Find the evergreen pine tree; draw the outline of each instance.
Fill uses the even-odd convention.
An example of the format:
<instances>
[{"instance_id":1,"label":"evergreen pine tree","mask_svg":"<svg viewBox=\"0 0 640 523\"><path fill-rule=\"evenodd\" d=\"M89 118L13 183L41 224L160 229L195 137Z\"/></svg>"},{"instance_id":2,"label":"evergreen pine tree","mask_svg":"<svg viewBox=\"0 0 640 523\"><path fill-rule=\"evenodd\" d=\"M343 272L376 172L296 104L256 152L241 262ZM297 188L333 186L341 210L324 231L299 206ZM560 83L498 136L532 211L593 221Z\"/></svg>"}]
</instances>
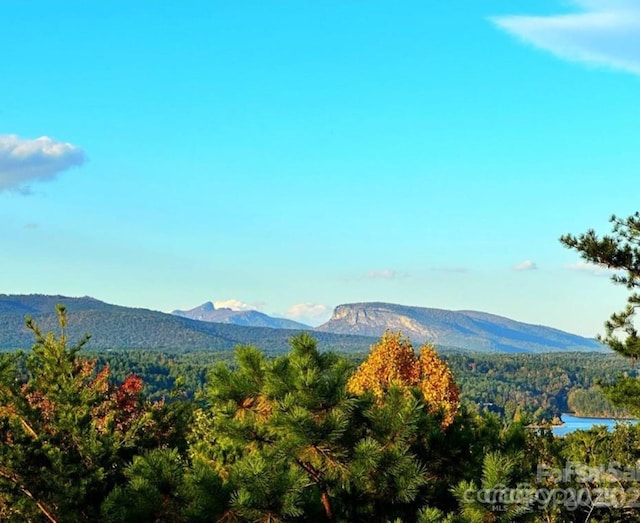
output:
<instances>
[{"instance_id":1,"label":"evergreen pine tree","mask_svg":"<svg viewBox=\"0 0 640 523\"><path fill-rule=\"evenodd\" d=\"M242 347L237 350L237 369L232 370L221 364L210 375L205 394L211 409L198 413L195 431L194 460L210 461L235 489L230 507L235 514L254 520L268 520L304 514L333 519L334 513L332 499L336 486L346 480L347 469L344 436L349 424L350 402L346 396L345 385L351 369L350 362L331 353L319 353L314 340L306 333L291 339L291 353L269 362L254 348Z\"/></svg>"},{"instance_id":2,"label":"evergreen pine tree","mask_svg":"<svg viewBox=\"0 0 640 523\"><path fill-rule=\"evenodd\" d=\"M98 517L100 503L120 480L125 463L136 453L143 428L152 423L150 407L141 400L141 379L131 375L119 388L110 383L108 366L97 371L94 360L83 359L77 355L88 339L84 337L75 346L69 346L66 334L67 316L64 307L58 307L60 334L45 333L29 318L26 325L35 335L35 346L26 361L25 377L5 358L0 364L0 489L4 496L3 502L10 512L12 521L29 521L42 518L51 522L95 521Z\"/></svg>"},{"instance_id":3,"label":"evergreen pine tree","mask_svg":"<svg viewBox=\"0 0 640 523\"><path fill-rule=\"evenodd\" d=\"M614 215L610 219L612 230L610 235L598 236L594 230L589 230L585 233L577 236L569 234L563 236L559 239L565 246L577 251L585 261L613 270L612 281L617 284L625 286L630 292L625 309L612 314L609 320L605 322L605 336L599 336L600 340L616 352L629 359L632 367L640 356L640 337L635 322L636 309L640 306L640 213L637 212L626 218L620 218ZM636 377L619 377L614 385L603 385L604 393L614 404L625 408L635 415L640 415L640 382Z\"/></svg>"}]
</instances>

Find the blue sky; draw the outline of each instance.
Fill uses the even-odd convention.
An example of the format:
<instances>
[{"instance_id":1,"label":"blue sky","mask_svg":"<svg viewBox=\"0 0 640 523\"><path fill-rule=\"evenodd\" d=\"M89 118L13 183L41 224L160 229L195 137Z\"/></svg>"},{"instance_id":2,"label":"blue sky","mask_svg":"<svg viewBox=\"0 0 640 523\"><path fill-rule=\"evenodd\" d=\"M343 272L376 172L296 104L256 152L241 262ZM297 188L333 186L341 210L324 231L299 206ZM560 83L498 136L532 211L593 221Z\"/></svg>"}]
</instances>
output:
<instances>
[{"instance_id":1,"label":"blue sky","mask_svg":"<svg viewBox=\"0 0 640 523\"><path fill-rule=\"evenodd\" d=\"M640 7L632 0L509 0L387 1L302 0L280 1L15 1L3 2L0 20L0 212L3 256L0 260L0 292L88 295L113 303L167 311L191 308L209 300L238 308L249 307L315 324L325 321L336 304L363 301L382 301L431 307L481 310L588 335L596 334L609 314L624 304L624 289L616 289L601 270L586 267L557 241L561 234L595 228L605 233L611 213L624 216L638 210L637 171L640 164Z\"/></svg>"}]
</instances>

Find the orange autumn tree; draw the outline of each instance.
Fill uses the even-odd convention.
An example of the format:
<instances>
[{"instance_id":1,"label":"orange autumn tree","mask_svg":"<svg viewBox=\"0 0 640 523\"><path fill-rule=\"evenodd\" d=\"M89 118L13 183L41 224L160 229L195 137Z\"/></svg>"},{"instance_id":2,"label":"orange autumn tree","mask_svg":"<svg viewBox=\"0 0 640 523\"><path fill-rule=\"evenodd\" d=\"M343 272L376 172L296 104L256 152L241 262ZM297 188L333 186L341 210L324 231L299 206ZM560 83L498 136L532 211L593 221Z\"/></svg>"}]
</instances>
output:
<instances>
[{"instance_id":1,"label":"orange autumn tree","mask_svg":"<svg viewBox=\"0 0 640 523\"><path fill-rule=\"evenodd\" d=\"M447 364L439 358L433 346L426 344L421 347L419 358L415 353L410 340L403 337L401 332L395 333L386 331L380 341L372 346L368 357L357 369L347 384L349 392L360 395L370 391L380 400L391 385L399 386L408 392L411 387L417 387L421 392L431 412L443 412L442 429L448 427L457 415L460 406L459 389Z\"/></svg>"}]
</instances>

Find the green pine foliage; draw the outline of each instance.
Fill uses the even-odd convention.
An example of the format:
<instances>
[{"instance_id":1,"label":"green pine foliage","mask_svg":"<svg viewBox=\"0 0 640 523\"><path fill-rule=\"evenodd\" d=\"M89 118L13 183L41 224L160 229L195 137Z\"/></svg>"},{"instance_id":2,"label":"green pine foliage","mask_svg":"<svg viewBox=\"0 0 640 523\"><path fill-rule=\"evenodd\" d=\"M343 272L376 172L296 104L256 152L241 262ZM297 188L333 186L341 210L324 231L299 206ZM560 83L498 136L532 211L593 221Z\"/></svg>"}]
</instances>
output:
<instances>
[{"instance_id":1,"label":"green pine foliage","mask_svg":"<svg viewBox=\"0 0 640 523\"><path fill-rule=\"evenodd\" d=\"M237 515L266 521L270 518L289 519L314 517L316 521L338 520L342 521L381 520L378 515L414 518L425 497L433 486L430 477L440 463L434 459L430 467L421 457L436 453L428 447L430 434L442 432L438 416L430 413L417 392L409 397L400 388L392 388L382 402L370 395L356 397L347 393L346 384L354 368L350 361L335 354L318 352L314 339L304 334L292 339L290 353L269 361L256 349L245 347L237 349L237 366L233 370L221 363L212 371L204 395L208 406L197 413L192 452L195 460L214 462L216 470L227 479L232 495L232 512ZM250 478L255 483L248 490L245 486Z\"/></svg>"},{"instance_id":2,"label":"green pine foliage","mask_svg":"<svg viewBox=\"0 0 640 523\"><path fill-rule=\"evenodd\" d=\"M139 451L143 431L152 425L152 406L145 404L140 394L139 381L133 376L118 388L108 383L108 368L97 370L93 361L79 358L78 354L87 338L70 347L65 333L67 311L61 306L58 310L60 331L58 337L52 333L43 334L35 323L28 319L27 326L34 334L36 344L26 362L26 376L19 376L5 359L1 365L0 404L0 484L7 505L11 507L11 519L17 521L41 518L51 521L91 521L97 517L101 502L117 482L124 466Z\"/></svg>"},{"instance_id":3,"label":"green pine foliage","mask_svg":"<svg viewBox=\"0 0 640 523\"><path fill-rule=\"evenodd\" d=\"M605 322L605 335L598 338L617 353L629 359L633 367L640 356L640 336L635 322L637 309L640 304L640 211L626 218L620 218L614 215L610 219L613 228L610 235L598 236L594 230L590 230L578 236L569 234L561 237L560 241L567 247L577 251L585 261L613 270L611 278L614 283L623 286L630 292L624 310L612 314L609 320ZM604 391L612 402L623 407L635 415L640 415L640 389L635 378L621 377L617 384L609 384L604 387Z\"/></svg>"}]
</instances>

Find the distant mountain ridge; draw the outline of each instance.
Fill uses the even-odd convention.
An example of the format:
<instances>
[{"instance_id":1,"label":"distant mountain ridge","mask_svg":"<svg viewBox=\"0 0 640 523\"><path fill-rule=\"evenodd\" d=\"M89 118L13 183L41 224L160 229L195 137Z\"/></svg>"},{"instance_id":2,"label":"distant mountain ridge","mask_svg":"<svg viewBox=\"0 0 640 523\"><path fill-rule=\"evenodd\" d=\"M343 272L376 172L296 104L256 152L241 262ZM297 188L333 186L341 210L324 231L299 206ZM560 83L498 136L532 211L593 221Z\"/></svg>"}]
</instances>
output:
<instances>
[{"instance_id":1,"label":"distant mountain ridge","mask_svg":"<svg viewBox=\"0 0 640 523\"><path fill-rule=\"evenodd\" d=\"M281 352L287 350L289 340L296 330L311 331L322 349L364 352L387 330L401 331L416 344L427 341L442 347L451 347L474 351L515 352L542 352L597 351L605 349L598 341L544 326L531 325L488 313L475 311L454 311L375 302L338 305L328 322L315 329L303 325L298 329L265 327L203 321L141 308L132 308L109 304L90 297L77 298L36 294L28 295L12 295L0 294L0 349L29 348L33 343L33 335L25 328L25 316L32 316L45 331L57 331L55 305L60 304L67 306L69 319L67 333L71 341L87 333L92 335L88 349L122 348L137 349L231 350L238 345L253 345L268 352ZM212 308L203 304L203 313Z\"/></svg>"},{"instance_id":2,"label":"distant mountain ridge","mask_svg":"<svg viewBox=\"0 0 640 523\"><path fill-rule=\"evenodd\" d=\"M311 326L288 319L273 317L255 310L235 311L229 308L216 308L213 303L209 301L193 309L187 311L175 310L171 313L174 315L201 321L260 327L264 327L281 329L306 330L312 330Z\"/></svg>"},{"instance_id":3,"label":"distant mountain ridge","mask_svg":"<svg viewBox=\"0 0 640 523\"><path fill-rule=\"evenodd\" d=\"M449 346L478 351L523 352L594 351L604 350L604 346L597 341L549 327L528 324L492 314L476 311L458 311L401 305L378 302L344 304L336 307L330 320L316 329L316 331L379 337L387 330L400 331L417 343L428 342L443 346Z\"/></svg>"},{"instance_id":4,"label":"distant mountain ridge","mask_svg":"<svg viewBox=\"0 0 640 523\"><path fill-rule=\"evenodd\" d=\"M288 350L290 337L297 333L289 329L278 329L198 321L152 310L112 305L90 297L71 297L36 294L26 295L14 295L0 294L0 349L29 349L34 343L33 335L25 328L25 316L30 315L44 331L59 332L55 308L57 304L64 305L68 311L68 325L66 332L71 342L88 333L92 335L86 349L170 349L193 350L232 350L239 345L253 345L267 352L278 353ZM375 339L366 337L338 335L330 333L314 333L320 348L348 351L366 351Z\"/></svg>"}]
</instances>

